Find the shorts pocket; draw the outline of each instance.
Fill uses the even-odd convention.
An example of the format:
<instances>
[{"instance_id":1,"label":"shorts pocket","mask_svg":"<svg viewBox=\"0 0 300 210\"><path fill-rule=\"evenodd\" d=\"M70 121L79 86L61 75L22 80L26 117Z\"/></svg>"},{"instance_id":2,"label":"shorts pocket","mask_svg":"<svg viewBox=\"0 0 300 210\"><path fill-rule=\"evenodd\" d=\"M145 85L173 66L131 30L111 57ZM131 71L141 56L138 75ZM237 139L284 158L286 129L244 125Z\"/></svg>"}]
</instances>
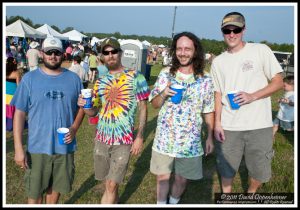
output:
<instances>
[{"instance_id":1,"label":"shorts pocket","mask_svg":"<svg viewBox=\"0 0 300 210\"><path fill-rule=\"evenodd\" d=\"M272 150L266 153L267 160L268 158L269 160L273 158L275 153L275 152L276 151Z\"/></svg>"}]
</instances>

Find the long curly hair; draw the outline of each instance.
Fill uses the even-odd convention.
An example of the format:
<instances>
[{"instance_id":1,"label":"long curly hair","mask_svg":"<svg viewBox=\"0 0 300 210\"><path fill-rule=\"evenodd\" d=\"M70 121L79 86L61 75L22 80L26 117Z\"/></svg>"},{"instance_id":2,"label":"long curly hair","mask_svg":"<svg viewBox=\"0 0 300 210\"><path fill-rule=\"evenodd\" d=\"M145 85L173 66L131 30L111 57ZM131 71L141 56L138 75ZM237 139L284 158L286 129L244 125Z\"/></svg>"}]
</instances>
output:
<instances>
[{"instance_id":1,"label":"long curly hair","mask_svg":"<svg viewBox=\"0 0 300 210\"><path fill-rule=\"evenodd\" d=\"M192 59L192 62L194 74L195 77L202 76L203 76L203 70L205 66L204 50L197 36L190 32L185 31L175 35L173 39L170 51L170 54L172 58L172 64L170 69L170 73L173 77L174 76L181 65L176 55L176 48L178 39L184 36L188 38L193 41L195 50L194 55Z\"/></svg>"}]
</instances>

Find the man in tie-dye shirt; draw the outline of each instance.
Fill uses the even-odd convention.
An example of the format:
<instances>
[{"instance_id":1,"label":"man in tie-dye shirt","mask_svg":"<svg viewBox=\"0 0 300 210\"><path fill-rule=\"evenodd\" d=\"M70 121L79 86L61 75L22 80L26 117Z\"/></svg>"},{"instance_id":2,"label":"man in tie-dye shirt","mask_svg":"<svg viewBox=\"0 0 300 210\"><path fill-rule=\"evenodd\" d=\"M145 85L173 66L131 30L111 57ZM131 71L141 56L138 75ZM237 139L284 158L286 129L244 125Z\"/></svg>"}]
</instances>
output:
<instances>
[{"instance_id":1,"label":"man in tie-dye shirt","mask_svg":"<svg viewBox=\"0 0 300 210\"><path fill-rule=\"evenodd\" d=\"M137 71L126 69L121 63L122 50L118 41L112 38L108 38L101 43L101 52L104 58L104 62L109 71L106 75L99 77L94 85L93 108L89 109L85 109L85 113L89 116L95 116L98 114L99 118L95 140L94 155L94 160L95 178L98 180L106 180L104 193L101 200L101 204L112 204L118 202L118 187L124 178L129 160L130 153L137 155L142 151L143 143L143 132L145 127L147 115L147 109L146 104L150 91L144 76ZM139 111L139 123L136 137L133 137L135 113L137 106ZM78 103L79 106L84 106L85 100L79 96Z\"/></svg>"},{"instance_id":2,"label":"man in tie-dye shirt","mask_svg":"<svg viewBox=\"0 0 300 210\"><path fill-rule=\"evenodd\" d=\"M151 93L149 99L154 108L160 108L155 137L152 148L152 154L150 166L150 171L157 176L157 204L167 204L167 195L170 194L169 204L177 204L187 185L187 180L197 180L202 178L202 155L209 155L213 150L214 94L213 90L212 79L203 72L204 64L204 55L203 50L198 38L193 34L189 32L183 32L174 36L170 52L172 56L172 66L162 69ZM169 87L174 84L184 86L183 98L179 104L172 103L171 98L176 92ZM203 117L207 126L207 138L204 150L202 147L202 129ZM169 182L173 171L175 173L174 181L170 188Z\"/></svg>"}]
</instances>

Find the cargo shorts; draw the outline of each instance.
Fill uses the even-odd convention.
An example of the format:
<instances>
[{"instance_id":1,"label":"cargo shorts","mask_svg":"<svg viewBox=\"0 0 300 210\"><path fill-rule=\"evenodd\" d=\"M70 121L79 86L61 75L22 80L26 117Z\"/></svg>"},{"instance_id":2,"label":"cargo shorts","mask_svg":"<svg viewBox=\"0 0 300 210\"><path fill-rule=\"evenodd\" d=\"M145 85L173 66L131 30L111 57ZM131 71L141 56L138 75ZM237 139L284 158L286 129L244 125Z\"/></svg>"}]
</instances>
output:
<instances>
[{"instance_id":1,"label":"cargo shorts","mask_svg":"<svg viewBox=\"0 0 300 210\"><path fill-rule=\"evenodd\" d=\"M106 145L106 144L96 140L95 142L94 151L94 161L95 179L98 180L112 180L119 184L122 182L125 176L127 169L130 156L130 150L132 145L124 145L126 144L120 145Z\"/></svg>"},{"instance_id":2,"label":"cargo shorts","mask_svg":"<svg viewBox=\"0 0 300 210\"><path fill-rule=\"evenodd\" d=\"M50 186L52 190L63 194L69 193L72 189L72 185L74 180L75 169L74 158L74 153L64 154L56 154L52 155L42 154L32 154L27 151L27 157L28 169L26 169L24 177L25 185L25 190L28 196L28 198L35 199L35 200L42 196L47 190Z\"/></svg>"},{"instance_id":3,"label":"cargo shorts","mask_svg":"<svg viewBox=\"0 0 300 210\"><path fill-rule=\"evenodd\" d=\"M244 154L246 166L248 170L248 175L253 178L263 183L268 182L271 177L271 164L274 153L272 147L273 143L272 136L272 127L269 128L267 128L245 131L232 131L224 130L225 136L225 141L222 143L216 140L216 152L217 168L221 176L225 178L233 178L238 170L243 156Z\"/></svg>"}]
</instances>

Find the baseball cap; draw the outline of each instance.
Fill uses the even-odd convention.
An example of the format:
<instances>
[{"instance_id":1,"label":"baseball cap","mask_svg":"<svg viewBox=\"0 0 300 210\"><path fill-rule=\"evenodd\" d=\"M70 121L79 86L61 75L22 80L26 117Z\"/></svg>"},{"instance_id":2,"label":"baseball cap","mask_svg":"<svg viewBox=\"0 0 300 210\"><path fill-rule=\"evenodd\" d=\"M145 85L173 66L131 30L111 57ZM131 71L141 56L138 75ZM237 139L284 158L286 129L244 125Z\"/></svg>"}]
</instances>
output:
<instances>
[{"instance_id":1,"label":"baseball cap","mask_svg":"<svg viewBox=\"0 0 300 210\"><path fill-rule=\"evenodd\" d=\"M240 13L236 12L232 12L227 14L226 14L223 19L222 21L221 28L225 27L226 26L231 25L236 26L242 28L245 26L245 20L244 16Z\"/></svg>"},{"instance_id":2,"label":"baseball cap","mask_svg":"<svg viewBox=\"0 0 300 210\"><path fill-rule=\"evenodd\" d=\"M119 50L121 49L120 44L121 43L117 42L119 41L113 38L106 38L101 44L101 51L103 51L103 50L106 46L110 46L115 49L119 49Z\"/></svg>"},{"instance_id":3,"label":"baseball cap","mask_svg":"<svg viewBox=\"0 0 300 210\"><path fill-rule=\"evenodd\" d=\"M53 37L49 37L45 39L42 45L42 49L45 53L46 52L53 49L60 50L58 51L63 52L62 42L57 38Z\"/></svg>"}]
</instances>

